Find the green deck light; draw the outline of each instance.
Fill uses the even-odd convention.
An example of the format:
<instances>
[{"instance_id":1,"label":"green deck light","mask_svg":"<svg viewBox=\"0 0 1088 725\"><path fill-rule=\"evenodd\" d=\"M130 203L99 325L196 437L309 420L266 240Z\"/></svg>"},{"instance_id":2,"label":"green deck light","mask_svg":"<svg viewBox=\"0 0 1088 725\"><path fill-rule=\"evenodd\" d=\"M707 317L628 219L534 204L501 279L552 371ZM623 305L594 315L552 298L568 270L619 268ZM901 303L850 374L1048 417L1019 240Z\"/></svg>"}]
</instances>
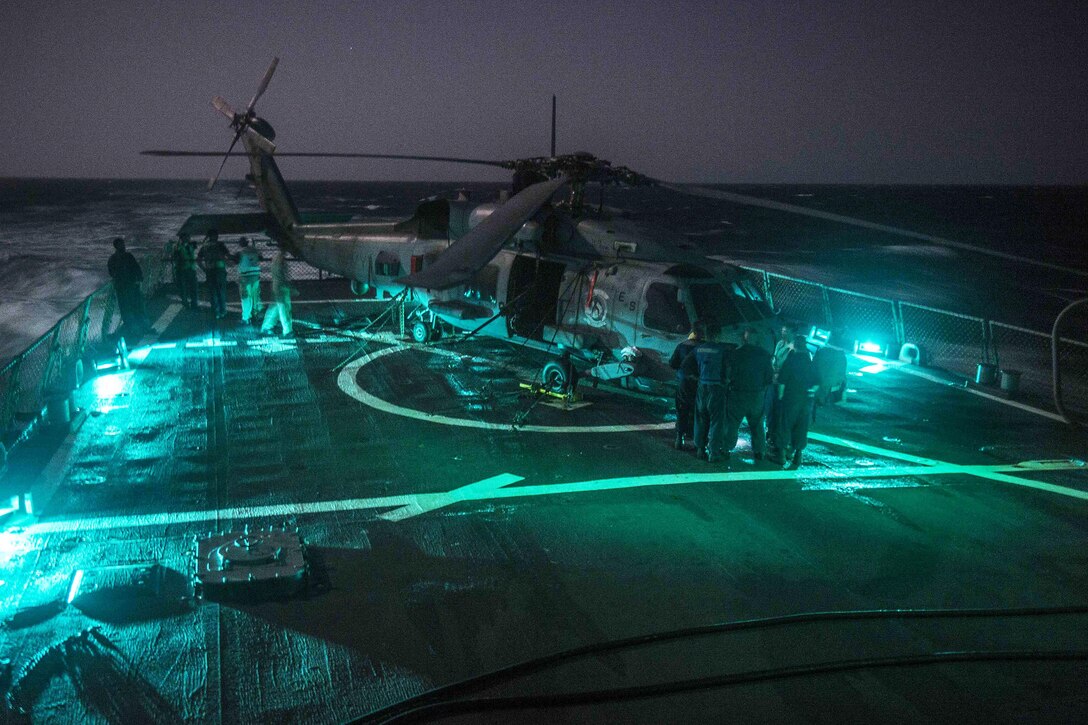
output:
<instances>
[{"instance_id":1,"label":"green deck light","mask_svg":"<svg viewBox=\"0 0 1088 725\"><path fill-rule=\"evenodd\" d=\"M92 392L95 397L95 408L102 413L107 413L115 409L128 406L123 405L113 405L113 401L126 390L133 374L133 369L97 376L92 383Z\"/></svg>"},{"instance_id":2,"label":"green deck light","mask_svg":"<svg viewBox=\"0 0 1088 725\"><path fill-rule=\"evenodd\" d=\"M863 341L858 344L858 351L866 353L884 353L885 346L882 343L871 341Z\"/></svg>"}]
</instances>

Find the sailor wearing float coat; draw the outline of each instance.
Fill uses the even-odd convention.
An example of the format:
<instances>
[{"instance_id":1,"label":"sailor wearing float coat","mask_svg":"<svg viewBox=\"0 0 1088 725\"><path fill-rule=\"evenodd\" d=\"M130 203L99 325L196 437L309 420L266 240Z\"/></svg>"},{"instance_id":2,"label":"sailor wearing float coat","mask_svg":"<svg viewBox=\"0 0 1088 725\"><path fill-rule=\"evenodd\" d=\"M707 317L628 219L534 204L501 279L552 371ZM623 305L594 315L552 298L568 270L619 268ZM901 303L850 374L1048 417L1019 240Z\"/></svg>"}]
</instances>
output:
<instances>
[{"instance_id":1,"label":"sailor wearing float coat","mask_svg":"<svg viewBox=\"0 0 1088 725\"><path fill-rule=\"evenodd\" d=\"M699 458L713 462L729 456L728 452L723 450L723 422L725 411L725 386L728 381L729 370L727 357L730 348L723 343L706 340L700 343L691 354L698 364L699 378L696 396L694 431L696 454Z\"/></svg>"},{"instance_id":2,"label":"sailor wearing float coat","mask_svg":"<svg viewBox=\"0 0 1088 725\"><path fill-rule=\"evenodd\" d=\"M246 237L242 237L239 242L241 249L235 257L238 265L238 283L243 323L250 323L253 316L261 313L263 309L260 290L260 266L261 258L259 253Z\"/></svg>"},{"instance_id":3,"label":"sailor wearing float coat","mask_svg":"<svg viewBox=\"0 0 1088 725\"><path fill-rule=\"evenodd\" d=\"M261 330L264 333L270 333L278 320L281 324L283 337L292 335L291 289L289 275L284 253L281 249L272 260L271 271L272 298L265 315Z\"/></svg>"}]
</instances>

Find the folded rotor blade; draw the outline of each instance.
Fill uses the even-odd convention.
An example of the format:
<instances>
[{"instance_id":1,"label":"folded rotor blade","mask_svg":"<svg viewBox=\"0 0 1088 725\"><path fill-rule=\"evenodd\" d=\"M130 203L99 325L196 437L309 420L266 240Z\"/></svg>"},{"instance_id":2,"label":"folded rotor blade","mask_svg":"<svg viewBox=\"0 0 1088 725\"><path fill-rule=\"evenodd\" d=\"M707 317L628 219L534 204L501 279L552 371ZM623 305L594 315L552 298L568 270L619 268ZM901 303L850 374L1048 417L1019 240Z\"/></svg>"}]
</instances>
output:
<instances>
[{"instance_id":1,"label":"folded rotor blade","mask_svg":"<svg viewBox=\"0 0 1088 725\"><path fill-rule=\"evenodd\" d=\"M558 178L530 185L510 199L440 254L433 264L419 272L396 281L411 287L439 290L466 283L498 253L506 242L546 203L555 192L571 180L564 175Z\"/></svg>"},{"instance_id":2,"label":"folded rotor blade","mask_svg":"<svg viewBox=\"0 0 1088 725\"><path fill-rule=\"evenodd\" d=\"M248 105L246 111L247 115L253 111L256 103L266 90L279 61L279 57L274 57L261 82L254 96Z\"/></svg>"},{"instance_id":3,"label":"folded rotor blade","mask_svg":"<svg viewBox=\"0 0 1088 725\"><path fill-rule=\"evenodd\" d=\"M214 187L228 159L231 155L231 152L241 136L242 132L241 128L236 134L228 150L224 155L221 163L215 175L210 180L207 188L210 192Z\"/></svg>"}]
</instances>

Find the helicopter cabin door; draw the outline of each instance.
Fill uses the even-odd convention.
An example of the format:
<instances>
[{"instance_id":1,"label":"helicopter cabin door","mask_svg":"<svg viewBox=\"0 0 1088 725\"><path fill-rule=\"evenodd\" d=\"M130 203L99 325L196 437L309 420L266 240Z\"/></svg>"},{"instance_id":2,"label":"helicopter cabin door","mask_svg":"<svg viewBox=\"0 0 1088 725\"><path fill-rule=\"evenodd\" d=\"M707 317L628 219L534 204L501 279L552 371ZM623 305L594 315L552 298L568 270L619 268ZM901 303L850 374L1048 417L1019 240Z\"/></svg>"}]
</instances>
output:
<instances>
[{"instance_id":1,"label":"helicopter cabin door","mask_svg":"<svg viewBox=\"0 0 1088 725\"><path fill-rule=\"evenodd\" d=\"M544 325L555 325L558 315L560 289L565 268L564 264L526 255L517 255L511 266L507 287L506 299L509 307L508 327L510 334L542 340Z\"/></svg>"}]
</instances>

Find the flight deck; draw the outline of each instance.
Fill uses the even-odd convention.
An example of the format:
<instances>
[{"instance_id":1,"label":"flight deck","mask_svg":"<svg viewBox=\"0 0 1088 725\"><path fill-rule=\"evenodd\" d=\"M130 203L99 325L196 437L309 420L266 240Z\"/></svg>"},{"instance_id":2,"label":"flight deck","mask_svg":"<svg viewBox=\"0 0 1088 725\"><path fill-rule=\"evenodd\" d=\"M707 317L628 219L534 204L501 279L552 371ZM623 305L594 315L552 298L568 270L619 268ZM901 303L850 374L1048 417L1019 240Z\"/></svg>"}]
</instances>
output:
<instances>
[{"instance_id":1,"label":"flight deck","mask_svg":"<svg viewBox=\"0 0 1088 725\"><path fill-rule=\"evenodd\" d=\"M1088 466L1088 435L1049 417L962 388L893 361L851 356L846 402L817 409L804 465L797 471L751 460L745 429L730 463L709 464L672 447L673 406L668 397L587 385L577 406L524 391L547 355L488 338L416 344L393 332L370 334L328 324L328 302L302 299L294 338L265 337L233 315L216 325L209 315L161 297L150 304L155 328L130 350L130 367L106 368L79 387L70 432L44 432L14 450L6 477L33 481L34 510L3 532L0 654L7 662L7 718L48 722L347 722L486 673L574 648L588 648L578 657L452 688L418 715L448 722L770 722L919 721L1066 722L1088 717ZM301 587L218 599L194 577L198 541L229 531L256 539L270 529L304 541L307 570ZM703 627L709 630L623 647L592 649L615 640ZM689 682L677 692L656 685Z\"/></svg>"}]
</instances>

